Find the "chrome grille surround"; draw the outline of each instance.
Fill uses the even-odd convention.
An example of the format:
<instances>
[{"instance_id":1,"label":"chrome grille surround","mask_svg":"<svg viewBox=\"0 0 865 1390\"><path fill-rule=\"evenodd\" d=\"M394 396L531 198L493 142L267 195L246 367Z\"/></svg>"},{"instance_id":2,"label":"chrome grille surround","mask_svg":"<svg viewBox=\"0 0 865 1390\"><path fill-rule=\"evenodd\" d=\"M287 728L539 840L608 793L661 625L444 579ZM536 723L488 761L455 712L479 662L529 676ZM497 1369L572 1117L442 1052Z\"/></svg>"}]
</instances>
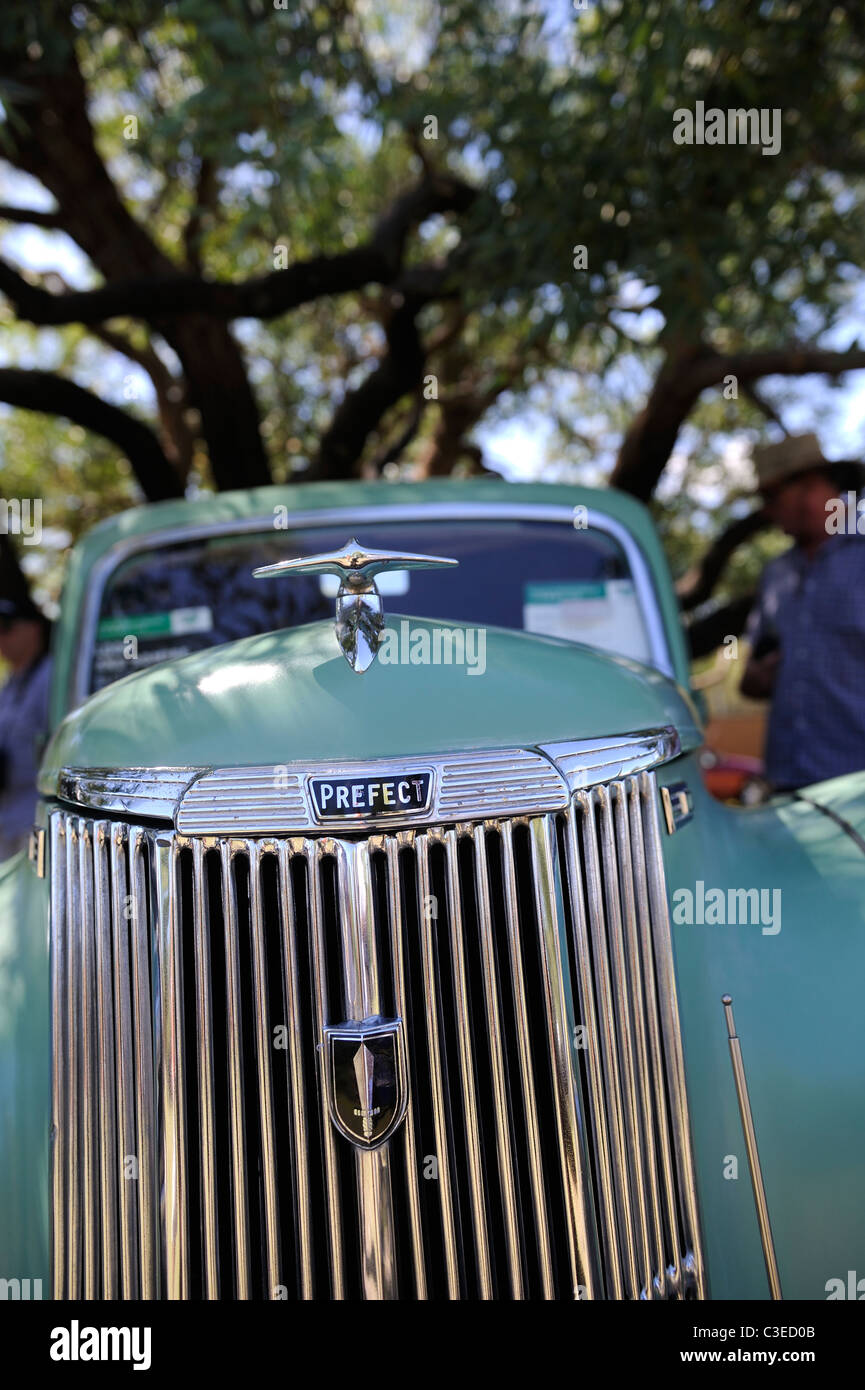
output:
<instances>
[{"instance_id":1,"label":"chrome grille surround","mask_svg":"<svg viewBox=\"0 0 865 1390\"><path fill-rule=\"evenodd\" d=\"M322 828L308 786L314 778L338 776L408 776L420 771L432 773L432 802L425 814L411 816L411 824L443 824L453 821L565 809L570 792L660 765L685 751L679 733L672 725L602 738L562 741L528 747L507 747L360 762L308 762L235 767L63 768L40 775L40 793L91 812L118 813L130 819L147 818L171 821L179 832L190 835L249 836L297 834ZM405 828L405 814L395 810L389 817L377 816L374 822L353 811L341 821L328 820L329 832L384 828L387 823Z\"/></svg>"},{"instance_id":2,"label":"chrome grille surround","mask_svg":"<svg viewBox=\"0 0 865 1390\"><path fill-rule=\"evenodd\" d=\"M654 773L646 770L574 793L563 809L376 833L362 838L193 836L55 809L49 827L53 1025L53 1289L59 1298L672 1298L705 1296ZM378 1013L406 1020L411 1093L405 1122L381 1148L362 1153L338 1135L329 1118L318 1048L326 1023Z\"/></svg>"}]
</instances>

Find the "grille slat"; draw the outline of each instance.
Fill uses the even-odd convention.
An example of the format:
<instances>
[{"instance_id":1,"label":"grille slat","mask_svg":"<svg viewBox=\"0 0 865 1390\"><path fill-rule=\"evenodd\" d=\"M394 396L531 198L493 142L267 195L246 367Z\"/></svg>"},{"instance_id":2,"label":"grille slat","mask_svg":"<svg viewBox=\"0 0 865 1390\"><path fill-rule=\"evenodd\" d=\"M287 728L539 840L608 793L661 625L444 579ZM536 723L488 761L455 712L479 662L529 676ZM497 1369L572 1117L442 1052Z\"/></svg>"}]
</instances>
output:
<instances>
[{"instance_id":1,"label":"grille slat","mask_svg":"<svg viewBox=\"0 0 865 1390\"><path fill-rule=\"evenodd\" d=\"M83 1295L86 1300L96 1298L99 1287L98 1265L100 1256L97 1246L99 1227L96 1215L99 1198L99 1103L96 1085L96 1035L98 1023L98 1011L82 1006L80 1040L81 1056L81 1096L83 1216ZM95 914L93 884L93 826L82 822L79 837L79 882L81 921L82 1000L97 999L95 949Z\"/></svg>"},{"instance_id":2,"label":"grille slat","mask_svg":"<svg viewBox=\"0 0 865 1390\"><path fill-rule=\"evenodd\" d=\"M237 1299L244 1300L250 1298L250 1238L248 1218L245 1107L240 992L240 966L236 885L231 866L231 848L224 842L220 847L221 869L221 900L224 940L225 1003L226 1012L228 1101L230 1138L229 1143L231 1171L230 1180L230 1200L233 1222L233 1237L235 1292Z\"/></svg>"},{"instance_id":3,"label":"grille slat","mask_svg":"<svg viewBox=\"0 0 865 1390\"><path fill-rule=\"evenodd\" d=\"M419 1159L415 1118L413 1105L408 1103L404 1126L404 1168L415 1297L423 1302L427 1297L427 1282L424 1255L424 1246L419 1183ZM408 1020L409 1010L403 940L403 921L399 851L395 841L391 838L386 845L388 904L395 1015Z\"/></svg>"},{"instance_id":4,"label":"grille slat","mask_svg":"<svg viewBox=\"0 0 865 1390\"><path fill-rule=\"evenodd\" d=\"M676 1298L704 1296L667 908L652 773L643 773L574 795L565 812L525 813L517 795L513 817L357 838L199 838L57 811L51 817L54 1285L58 1297L279 1298ZM380 1015L402 1018L410 1081L405 1119L386 1143L370 1151L352 1148L334 1127L325 1067L325 1026Z\"/></svg>"},{"instance_id":5,"label":"grille slat","mask_svg":"<svg viewBox=\"0 0 865 1390\"><path fill-rule=\"evenodd\" d=\"M135 1055L129 947L130 923L126 850L127 828L119 825L112 828L110 843L111 912L116 1056L116 1107L118 1146L117 1182L118 1187L120 1294L125 1300L139 1297L138 1184L130 1178L128 1167L137 1153L135 1097Z\"/></svg>"},{"instance_id":6,"label":"grille slat","mask_svg":"<svg viewBox=\"0 0 865 1390\"><path fill-rule=\"evenodd\" d=\"M575 1018L571 989L566 968L564 922L553 823L549 817L534 819L530 825L530 845L538 929L548 1051L552 1070L554 1110L560 1172L564 1193L568 1263L572 1292L565 1297L595 1297L599 1279L596 1267L596 1237L590 1233L586 1185L588 1165L579 1105L579 1081L573 1046Z\"/></svg>"},{"instance_id":7,"label":"grille slat","mask_svg":"<svg viewBox=\"0 0 865 1390\"><path fill-rule=\"evenodd\" d=\"M460 899L456 831L448 830L445 839L446 866L446 906L452 970L452 982L456 1028L456 1044L460 1082L460 1095L464 1117L463 1137L467 1155L471 1216L474 1239L473 1251L480 1299L488 1299L494 1296L486 1215L486 1201L473 1059L474 1053L471 1011L467 985L462 910Z\"/></svg>"},{"instance_id":8,"label":"grille slat","mask_svg":"<svg viewBox=\"0 0 865 1390\"><path fill-rule=\"evenodd\" d=\"M155 953L176 950L176 924L172 917L173 901L169 857L174 851L166 846L154 849L144 831L135 828L129 840L131 894L123 910L130 918L132 969L132 1011L135 1028L135 1076L137 1135L134 1166L124 1180L134 1181L138 1191L138 1244L140 1255L140 1298L148 1300L157 1298L164 1265L168 1266L167 1258L158 1256L158 1199L158 1177L158 1128L167 1124L160 1115L159 1100L176 1090L184 1061L181 1037L165 1033L166 1015L160 1016L160 1004L165 1005L166 962L155 963ZM166 1194L165 1210L170 1230L177 1230L177 1251L186 1250L186 1228L177 1229L186 1191L186 1152L178 1152L171 1173L176 1179L170 1197ZM165 882L153 887L159 906L161 932L151 935L150 872L165 876ZM182 1297L181 1292L167 1293L167 1289L186 1287L176 1259L173 1275L166 1273L167 1297ZM171 1060L164 1066L161 1057L156 1059L155 1038L168 1045ZM183 1124L182 1103L176 1103L177 1124Z\"/></svg>"},{"instance_id":9,"label":"grille slat","mask_svg":"<svg viewBox=\"0 0 865 1390\"><path fill-rule=\"evenodd\" d=\"M63 1021L66 1014L69 984L67 966L68 958L66 850L67 826L65 818L56 816L51 819L49 840L51 905L51 1004L53 1025L52 1048L52 1208L55 1213L67 1211L66 1184L70 1164L68 1131L65 1123L57 1123L64 1115L69 1084L68 1075L68 1054L65 1049ZM52 1285L57 1298L66 1298L67 1251L65 1221L55 1223L52 1248Z\"/></svg>"},{"instance_id":10,"label":"grille slat","mask_svg":"<svg viewBox=\"0 0 865 1390\"><path fill-rule=\"evenodd\" d=\"M490 895L486 855L485 830L481 825L474 830L474 880L478 897L477 906L486 1026L489 1039L496 1146L504 1222L511 1293L514 1299L523 1299L523 1281L517 1188L510 1144L512 1121L506 1083L503 1039L496 973Z\"/></svg>"},{"instance_id":11,"label":"grille slat","mask_svg":"<svg viewBox=\"0 0 865 1390\"><path fill-rule=\"evenodd\" d=\"M545 1299L555 1298L554 1275L546 1208L543 1157L539 1126L529 1016L522 958L521 932L517 899L512 826L507 821L502 828L502 858L507 944L516 1020L516 1031L520 1065L519 1072L526 1126L527 1156L532 1194L534 1225L542 1292Z\"/></svg>"},{"instance_id":12,"label":"grille slat","mask_svg":"<svg viewBox=\"0 0 865 1390\"><path fill-rule=\"evenodd\" d=\"M79 1098L80 1076L79 1042L81 1033L82 948L78 938L80 915L78 846L79 842L79 824L77 818L70 818L67 826L66 847L66 916L67 1004L65 1038L66 1057L65 1076L67 1091L65 1098L66 1153L68 1164L66 1190L68 1221L65 1244L67 1252L65 1299L81 1298L81 1263L80 1258L81 1236L81 1158L79 1146L81 1102Z\"/></svg>"},{"instance_id":13,"label":"grille slat","mask_svg":"<svg viewBox=\"0 0 865 1390\"><path fill-rule=\"evenodd\" d=\"M114 1094L116 1067L112 981L112 953L111 888L109 863L111 826L106 821L99 821L94 824L95 924L95 963L97 979L97 1073L99 1117L100 1211L101 1230L114 1231L117 1226L117 1194L118 1174L117 1127ZM106 1300L114 1300L118 1294L118 1270L117 1249L114 1241L102 1241L101 1294Z\"/></svg>"},{"instance_id":14,"label":"grille slat","mask_svg":"<svg viewBox=\"0 0 865 1390\"><path fill-rule=\"evenodd\" d=\"M426 1054L429 1059L429 1078L434 1139L434 1157L436 1161L440 1197L441 1227L448 1297L454 1300L460 1298L460 1274L448 1138L448 1120L446 1109L445 1073L442 1064L443 1055L439 1027L439 1002L441 995L438 978L436 941L437 915L433 915L434 899L431 890L428 836L422 835L417 838L418 888L417 919L419 932L426 1034Z\"/></svg>"},{"instance_id":15,"label":"grille slat","mask_svg":"<svg viewBox=\"0 0 865 1390\"><path fill-rule=\"evenodd\" d=\"M310 1150L310 1134L307 1122L304 1077L302 1022L295 928L296 916L289 846L283 842L279 847L279 914L283 970L283 995L285 1007L286 1049L288 1054L287 1089L292 1123L289 1128L293 1179L295 1226L297 1239L301 1299L312 1299L314 1295L313 1242L308 1154Z\"/></svg>"},{"instance_id":16,"label":"grille slat","mask_svg":"<svg viewBox=\"0 0 865 1390\"><path fill-rule=\"evenodd\" d=\"M220 1279L218 1249L217 1161L213 1033L214 1028L211 983L211 926L205 876L204 850L200 840L192 844L193 862L193 896L195 1003L199 1029L197 1052L198 1072L200 1179L200 1210L203 1246L203 1291L206 1299L218 1299L220 1295Z\"/></svg>"},{"instance_id":17,"label":"grille slat","mask_svg":"<svg viewBox=\"0 0 865 1390\"><path fill-rule=\"evenodd\" d=\"M645 1217L644 1290L646 1298L665 1297L666 1275L664 1267L661 1204L652 1102L652 1081L649 1050L646 1033L645 1008L638 922L646 923L646 900L641 892L634 868L630 838L629 810L630 794L620 787L613 790L616 841L622 861L623 923L627 961L627 988L630 994L634 1044L632 1101L640 1161L639 1169Z\"/></svg>"},{"instance_id":18,"label":"grille slat","mask_svg":"<svg viewBox=\"0 0 865 1390\"><path fill-rule=\"evenodd\" d=\"M249 864L250 919L252 938L253 1001L256 1032L260 1126L261 1177L264 1201L265 1249L269 1295L283 1282L280 1265L279 1221L271 1056L271 1034L269 1013L265 929L260 878L261 872L261 852L256 842L247 842L247 853Z\"/></svg>"},{"instance_id":19,"label":"grille slat","mask_svg":"<svg viewBox=\"0 0 865 1390\"><path fill-rule=\"evenodd\" d=\"M639 810L652 928L652 939L646 942L646 963L651 962L653 945L657 971L658 1022L657 1027L660 1056L666 1081L670 1118L670 1139L664 1139L668 1154L666 1190L671 1216L678 1197L679 1226L686 1239L672 1238L672 1249L681 1252L673 1267L676 1272L674 1286L680 1297L695 1296L702 1286L702 1272L697 1258L696 1237L699 1227L693 1179L679 1183L673 1174L693 1175L694 1167L687 1116L687 1104L683 1059L680 1041L675 979L672 967L672 945L653 779L644 774L639 780ZM663 1085L659 1068L657 1087L659 1098L658 1116L664 1114L659 1105ZM662 1124L661 1129L666 1137L667 1127Z\"/></svg>"},{"instance_id":20,"label":"grille slat","mask_svg":"<svg viewBox=\"0 0 865 1390\"><path fill-rule=\"evenodd\" d=\"M591 1128L601 1260L610 1297L621 1300L623 1293L620 1247L617 1228L615 1184L609 1128L607 1120L606 1085L602 1053L601 1028L598 1019L599 1009L595 993L592 943L597 942L599 922L595 914L589 921L588 898L596 887L587 877L584 885L585 857L579 836L580 812L574 803L568 814L565 836L565 854L570 891L569 898L580 1013L579 1045L585 1053L583 1066L587 1099L586 1107Z\"/></svg>"},{"instance_id":21,"label":"grille slat","mask_svg":"<svg viewBox=\"0 0 865 1390\"><path fill-rule=\"evenodd\" d=\"M341 1208L335 1135L330 1119L328 1101L320 1065L315 1068L319 1097L321 1134L323 1138L326 1209L330 1264L330 1286L333 1299L342 1300L345 1296ZM307 873L308 908L313 967L315 1014L315 1037L320 1040L329 1017L320 868L320 844L308 840L304 845Z\"/></svg>"}]
</instances>

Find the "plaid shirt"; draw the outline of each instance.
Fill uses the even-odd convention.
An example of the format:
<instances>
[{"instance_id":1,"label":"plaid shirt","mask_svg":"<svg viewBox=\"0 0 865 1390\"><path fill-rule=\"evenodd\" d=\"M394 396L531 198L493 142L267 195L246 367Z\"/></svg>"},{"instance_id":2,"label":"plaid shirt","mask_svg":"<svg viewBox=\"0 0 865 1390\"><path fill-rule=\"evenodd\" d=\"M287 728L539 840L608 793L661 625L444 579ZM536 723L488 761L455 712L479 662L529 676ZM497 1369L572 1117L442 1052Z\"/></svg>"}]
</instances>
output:
<instances>
[{"instance_id":1,"label":"plaid shirt","mask_svg":"<svg viewBox=\"0 0 865 1390\"><path fill-rule=\"evenodd\" d=\"M3 785L0 789L0 863L26 844L34 820L37 798L36 779L42 744L48 729L48 703L51 679L51 660L46 655L37 666L22 674L12 674L0 690L0 760L3 766Z\"/></svg>"},{"instance_id":2,"label":"plaid shirt","mask_svg":"<svg viewBox=\"0 0 865 1390\"><path fill-rule=\"evenodd\" d=\"M769 720L766 754L766 776L778 789L793 789L865 768L865 536L835 536L824 542L811 560L797 545L766 566L745 634L753 647L764 637L775 637L780 641L781 660L777 672Z\"/></svg>"}]
</instances>

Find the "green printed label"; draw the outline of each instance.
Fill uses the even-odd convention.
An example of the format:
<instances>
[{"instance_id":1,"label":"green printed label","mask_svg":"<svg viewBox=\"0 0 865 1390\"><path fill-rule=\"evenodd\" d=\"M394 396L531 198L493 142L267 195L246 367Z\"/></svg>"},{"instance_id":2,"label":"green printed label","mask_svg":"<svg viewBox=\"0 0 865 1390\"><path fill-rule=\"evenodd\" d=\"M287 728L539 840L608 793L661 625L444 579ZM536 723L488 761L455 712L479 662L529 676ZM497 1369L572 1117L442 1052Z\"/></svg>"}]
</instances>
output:
<instances>
[{"instance_id":1,"label":"green printed label","mask_svg":"<svg viewBox=\"0 0 865 1390\"><path fill-rule=\"evenodd\" d=\"M97 641L121 640L129 636L144 638L181 635L211 631L213 626L212 613L209 607L194 607L153 614L137 614L101 619L97 631Z\"/></svg>"},{"instance_id":2,"label":"green printed label","mask_svg":"<svg viewBox=\"0 0 865 1390\"><path fill-rule=\"evenodd\" d=\"M587 581L543 582L529 583L524 586L524 603L528 604L553 603L558 604L575 600L602 599L606 597L606 582L602 581Z\"/></svg>"}]
</instances>

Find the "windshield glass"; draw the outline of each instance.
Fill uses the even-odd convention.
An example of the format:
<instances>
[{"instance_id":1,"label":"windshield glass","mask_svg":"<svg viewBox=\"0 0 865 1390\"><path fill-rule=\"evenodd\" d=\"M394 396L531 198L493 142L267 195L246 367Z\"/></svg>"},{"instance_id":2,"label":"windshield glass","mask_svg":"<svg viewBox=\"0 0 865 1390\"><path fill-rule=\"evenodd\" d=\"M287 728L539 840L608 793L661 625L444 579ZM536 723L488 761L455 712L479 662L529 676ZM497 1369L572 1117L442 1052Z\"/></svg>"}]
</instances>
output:
<instances>
[{"instance_id":1,"label":"windshield glass","mask_svg":"<svg viewBox=\"0 0 865 1390\"><path fill-rule=\"evenodd\" d=\"M483 626L499 626L583 642L648 663L652 660L645 620L625 554L615 538L598 529L522 519L366 521L359 517L356 529L364 546L456 557L458 570L385 573L376 580L387 612ZM338 580L330 576L288 576L254 580L252 568L292 557L341 549L350 528L342 523L176 542L131 556L111 574L102 597L89 680L90 693L131 672L238 638L333 617Z\"/></svg>"}]
</instances>

